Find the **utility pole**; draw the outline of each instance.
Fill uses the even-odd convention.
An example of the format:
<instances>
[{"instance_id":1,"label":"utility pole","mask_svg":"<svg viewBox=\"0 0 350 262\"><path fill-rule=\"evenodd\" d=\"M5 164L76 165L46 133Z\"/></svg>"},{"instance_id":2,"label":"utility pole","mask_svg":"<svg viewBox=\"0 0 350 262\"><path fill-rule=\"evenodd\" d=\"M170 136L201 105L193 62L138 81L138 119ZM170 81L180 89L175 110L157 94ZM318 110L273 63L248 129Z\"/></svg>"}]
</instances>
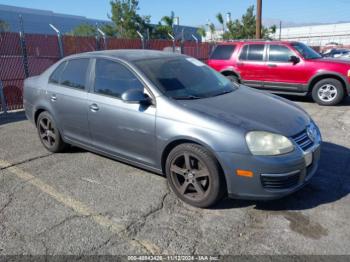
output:
<instances>
[{"instance_id":1,"label":"utility pole","mask_svg":"<svg viewBox=\"0 0 350 262\"><path fill-rule=\"evenodd\" d=\"M256 39L261 39L261 35L262 19L262 0L257 0L257 7L256 24Z\"/></svg>"},{"instance_id":2,"label":"utility pole","mask_svg":"<svg viewBox=\"0 0 350 262\"><path fill-rule=\"evenodd\" d=\"M282 21L280 21L279 28L279 40L281 40L282 32Z\"/></svg>"}]
</instances>

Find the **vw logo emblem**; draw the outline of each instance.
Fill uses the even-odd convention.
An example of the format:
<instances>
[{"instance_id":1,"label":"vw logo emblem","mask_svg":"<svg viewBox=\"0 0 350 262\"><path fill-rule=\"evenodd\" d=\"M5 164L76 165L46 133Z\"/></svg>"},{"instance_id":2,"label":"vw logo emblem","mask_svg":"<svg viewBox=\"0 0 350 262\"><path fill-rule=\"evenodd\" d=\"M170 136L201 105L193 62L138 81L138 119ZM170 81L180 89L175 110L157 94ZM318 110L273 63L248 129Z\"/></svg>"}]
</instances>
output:
<instances>
[{"instance_id":1,"label":"vw logo emblem","mask_svg":"<svg viewBox=\"0 0 350 262\"><path fill-rule=\"evenodd\" d=\"M316 137L315 136L314 132L313 131L312 127L308 127L307 130L307 134L311 141L314 142Z\"/></svg>"}]
</instances>

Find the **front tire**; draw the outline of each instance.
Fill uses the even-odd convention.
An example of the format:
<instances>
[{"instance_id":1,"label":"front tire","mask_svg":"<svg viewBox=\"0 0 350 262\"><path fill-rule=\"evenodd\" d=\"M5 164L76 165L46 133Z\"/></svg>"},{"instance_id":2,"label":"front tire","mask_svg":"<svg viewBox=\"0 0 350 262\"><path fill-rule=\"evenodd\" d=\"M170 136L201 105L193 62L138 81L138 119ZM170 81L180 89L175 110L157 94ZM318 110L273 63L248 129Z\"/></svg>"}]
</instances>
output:
<instances>
[{"instance_id":1,"label":"front tire","mask_svg":"<svg viewBox=\"0 0 350 262\"><path fill-rule=\"evenodd\" d=\"M332 106L336 105L342 101L344 97L344 89L342 84L339 80L332 78L327 78L317 82L314 86L312 90L312 97L314 101L320 105L328 106Z\"/></svg>"},{"instance_id":2,"label":"front tire","mask_svg":"<svg viewBox=\"0 0 350 262\"><path fill-rule=\"evenodd\" d=\"M40 113L39 117L38 115L37 126L38 134L41 142L48 151L55 153L63 152L67 146L63 141L59 131L53 118L47 111Z\"/></svg>"},{"instance_id":3,"label":"front tire","mask_svg":"<svg viewBox=\"0 0 350 262\"><path fill-rule=\"evenodd\" d=\"M207 150L201 146L196 144L186 143L175 147L170 153L166 162L166 175L170 186L173 191L180 199L189 204L197 207L206 208L211 206L220 200L226 191L224 187L225 183L218 163L214 156Z\"/></svg>"}]
</instances>

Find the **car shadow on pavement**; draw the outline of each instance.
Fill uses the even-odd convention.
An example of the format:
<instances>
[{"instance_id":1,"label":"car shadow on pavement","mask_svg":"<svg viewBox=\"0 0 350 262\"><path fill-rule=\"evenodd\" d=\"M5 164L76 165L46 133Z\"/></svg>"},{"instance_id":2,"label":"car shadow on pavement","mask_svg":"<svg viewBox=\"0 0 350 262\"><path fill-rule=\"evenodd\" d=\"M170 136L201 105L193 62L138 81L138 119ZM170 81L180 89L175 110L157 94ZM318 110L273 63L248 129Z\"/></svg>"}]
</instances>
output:
<instances>
[{"instance_id":1,"label":"car shadow on pavement","mask_svg":"<svg viewBox=\"0 0 350 262\"><path fill-rule=\"evenodd\" d=\"M5 114L6 113L0 113L0 125L2 125L15 122L27 120L26 116L25 115L24 111L18 111L14 112L9 112Z\"/></svg>"},{"instance_id":2,"label":"car shadow on pavement","mask_svg":"<svg viewBox=\"0 0 350 262\"><path fill-rule=\"evenodd\" d=\"M212 208L216 209L222 209L237 208L251 206L255 206L255 209L261 210L272 211L303 210L310 209L324 204L328 204L339 200L347 196L350 192L350 149L331 143L325 142L322 144L320 164L316 173L310 182L310 183L300 190L286 197L277 200L265 201L246 201L242 200L226 199L222 201L217 205Z\"/></svg>"}]
</instances>

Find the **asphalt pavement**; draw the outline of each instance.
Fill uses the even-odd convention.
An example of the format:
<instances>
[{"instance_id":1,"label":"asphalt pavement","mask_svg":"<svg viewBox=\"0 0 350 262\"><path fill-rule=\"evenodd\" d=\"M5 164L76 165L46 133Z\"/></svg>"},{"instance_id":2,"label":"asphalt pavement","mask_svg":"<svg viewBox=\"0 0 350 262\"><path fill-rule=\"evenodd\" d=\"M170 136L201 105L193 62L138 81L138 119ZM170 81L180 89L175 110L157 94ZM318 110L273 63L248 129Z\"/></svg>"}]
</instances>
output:
<instances>
[{"instance_id":1,"label":"asphalt pavement","mask_svg":"<svg viewBox=\"0 0 350 262\"><path fill-rule=\"evenodd\" d=\"M334 107L320 107L308 99L291 98L306 110L320 127L324 142L322 149L320 168L310 184L295 194L276 201L264 202L233 200L226 199L210 209L194 208L182 202L168 189L166 178L74 147L62 154L52 154L45 150L39 140L34 126L25 119L23 112L10 113L6 115L0 115L0 255L16 255L20 254L37 255L87 255L91 254L108 255L167 254L174 255L205 254L215 255L234 254L318 254L350 254L350 98L341 105Z\"/></svg>"}]
</instances>

